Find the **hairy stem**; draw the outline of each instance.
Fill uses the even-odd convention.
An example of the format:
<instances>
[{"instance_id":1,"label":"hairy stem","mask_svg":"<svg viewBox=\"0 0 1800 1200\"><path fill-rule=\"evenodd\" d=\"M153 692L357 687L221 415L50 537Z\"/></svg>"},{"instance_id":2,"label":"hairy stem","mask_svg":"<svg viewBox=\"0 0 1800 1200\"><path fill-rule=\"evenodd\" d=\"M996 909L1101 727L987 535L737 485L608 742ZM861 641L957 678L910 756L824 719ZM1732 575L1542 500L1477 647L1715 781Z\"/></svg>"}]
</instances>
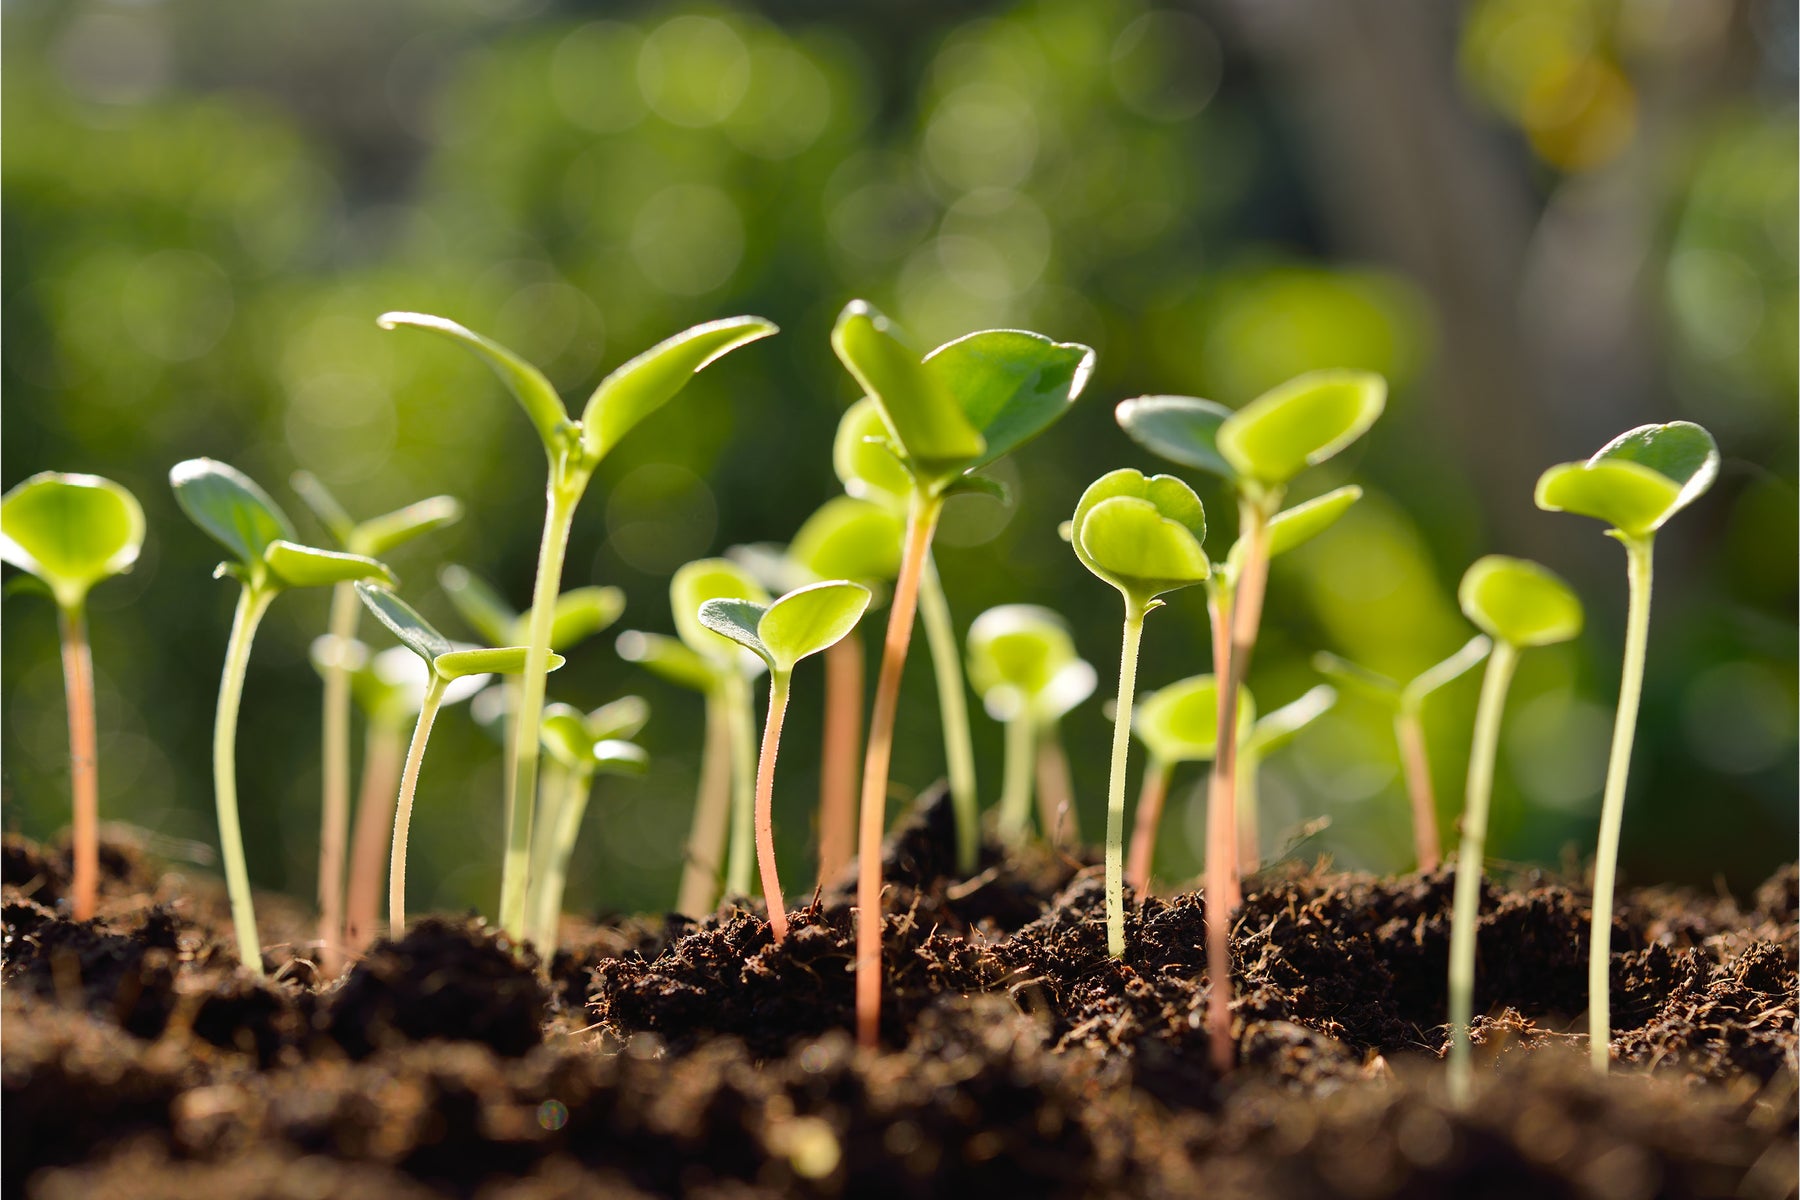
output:
<instances>
[{"instance_id":1,"label":"hairy stem","mask_svg":"<svg viewBox=\"0 0 1800 1200\"><path fill-rule=\"evenodd\" d=\"M79 602L60 608L59 617L71 763L73 880L71 901L74 919L83 922L95 914L99 877L98 832L97 738L92 658L86 632L84 606Z\"/></svg>"},{"instance_id":2,"label":"hairy stem","mask_svg":"<svg viewBox=\"0 0 1800 1200\"><path fill-rule=\"evenodd\" d=\"M725 717L728 728L731 770L731 805L730 838L726 877L727 895L746 896L750 893L755 860L754 814L755 808L756 738L750 679L735 671L725 684Z\"/></svg>"},{"instance_id":3,"label":"hairy stem","mask_svg":"<svg viewBox=\"0 0 1800 1200\"><path fill-rule=\"evenodd\" d=\"M245 585L241 591L234 614L221 681L215 719L213 754L215 794L223 863L240 961L255 975L263 975L260 948L240 824L235 771L235 734L245 676L256 629L276 593L274 589Z\"/></svg>"},{"instance_id":4,"label":"hairy stem","mask_svg":"<svg viewBox=\"0 0 1800 1200\"><path fill-rule=\"evenodd\" d=\"M559 926L569 869L593 785L594 773L564 769L553 782L560 794L553 806L555 816L546 815L545 820L553 822L553 831L541 868L541 878L534 896L531 940L536 947L544 969L548 970L556 954Z\"/></svg>"},{"instance_id":5,"label":"hairy stem","mask_svg":"<svg viewBox=\"0 0 1800 1200\"><path fill-rule=\"evenodd\" d=\"M730 760L729 735L719 687L715 686L705 694L705 730L694 816L676 903L677 911L696 919L710 913L716 903L725 855L730 795Z\"/></svg>"},{"instance_id":6,"label":"hairy stem","mask_svg":"<svg viewBox=\"0 0 1800 1200\"><path fill-rule=\"evenodd\" d=\"M365 739L364 764L360 782L347 885L344 944L349 953L361 953L375 937L383 888L387 845L392 826L393 807L403 763L405 744L401 727L392 721L370 720Z\"/></svg>"},{"instance_id":7,"label":"hairy stem","mask_svg":"<svg viewBox=\"0 0 1800 1200\"><path fill-rule=\"evenodd\" d=\"M782 727L788 702L790 675L786 672L771 672L769 705L763 731L757 769L755 803L755 829L758 866L773 935L777 944L785 939L788 924L778 874L773 831L773 785Z\"/></svg>"},{"instance_id":8,"label":"hairy stem","mask_svg":"<svg viewBox=\"0 0 1800 1200\"><path fill-rule=\"evenodd\" d=\"M1078 812L1075 806L1073 784L1068 759L1061 741L1059 723L1051 720L1039 731L1036 761L1036 784L1041 822L1047 839L1054 845L1075 845L1081 841Z\"/></svg>"},{"instance_id":9,"label":"hairy stem","mask_svg":"<svg viewBox=\"0 0 1800 1200\"><path fill-rule=\"evenodd\" d=\"M979 850L979 809L972 737L958 643L949 605L933 558L927 552L919 592L919 616L923 624L934 669L944 739L949 787L956 820L958 871L965 876L974 872Z\"/></svg>"},{"instance_id":10,"label":"hairy stem","mask_svg":"<svg viewBox=\"0 0 1800 1200\"><path fill-rule=\"evenodd\" d=\"M1001 797L999 808L998 833L1001 841L1008 846L1016 846L1023 842L1029 827L1031 811L1033 754L1035 736L1034 721L1029 712L1020 712L1007 721L1005 728L1005 751ZM1047 839L1051 836L1052 830L1047 824L1042 832Z\"/></svg>"},{"instance_id":11,"label":"hairy stem","mask_svg":"<svg viewBox=\"0 0 1800 1200\"><path fill-rule=\"evenodd\" d=\"M1395 716L1395 731L1406 788L1410 799L1418 870L1431 871L1439 865L1441 854L1435 800L1421 718L1417 711L1403 708Z\"/></svg>"},{"instance_id":12,"label":"hairy stem","mask_svg":"<svg viewBox=\"0 0 1800 1200\"><path fill-rule=\"evenodd\" d=\"M322 791L320 853L318 880L320 966L327 978L334 977L342 967L345 890L344 872L349 823L351 708L350 671L341 654L355 633L361 607L352 582L339 582L333 589L327 633L332 652L326 665L323 692L321 763Z\"/></svg>"},{"instance_id":13,"label":"hairy stem","mask_svg":"<svg viewBox=\"0 0 1800 1200\"><path fill-rule=\"evenodd\" d=\"M1141 901L1148 892L1152 876L1155 842L1165 803L1174 764L1152 756L1146 765L1135 815L1126 875L1126 880Z\"/></svg>"},{"instance_id":14,"label":"hairy stem","mask_svg":"<svg viewBox=\"0 0 1800 1200\"><path fill-rule=\"evenodd\" d=\"M820 777L819 847L818 887L822 890L842 873L853 855L858 746L862 716L865 653L861 636L854 630L825 651L825 708Z\"/></svg>"},{"instance_id":15,"label":"hairy stem","mask_svg":"<svg viewBox=\"0 0 1800 1200\"><path fill-rule=\"evenodd\" d=\"M1109 954L1114 958L1123 958L1125 950L1123 892L1123 856L1126 779L1134 697L1136 668L1146 610L1132 601L1127 601L1123 632L1110 768L1105 853L1105 888Z\"/></svg>"},{"instance_id":16,"label":"hairy stem","mask_svg":"<svg viewBox=\"0 0 1800 1200\"><path fill-rule=\"evenodd\" d=\"M443 697L447 681L433 671L418 716L404 765L396 807L389 876L389 913L390 935L395 941L403 938L405 930L405 898L406 852L411 817L421 765L434 720Z\"/></svg>"}]
</instances>

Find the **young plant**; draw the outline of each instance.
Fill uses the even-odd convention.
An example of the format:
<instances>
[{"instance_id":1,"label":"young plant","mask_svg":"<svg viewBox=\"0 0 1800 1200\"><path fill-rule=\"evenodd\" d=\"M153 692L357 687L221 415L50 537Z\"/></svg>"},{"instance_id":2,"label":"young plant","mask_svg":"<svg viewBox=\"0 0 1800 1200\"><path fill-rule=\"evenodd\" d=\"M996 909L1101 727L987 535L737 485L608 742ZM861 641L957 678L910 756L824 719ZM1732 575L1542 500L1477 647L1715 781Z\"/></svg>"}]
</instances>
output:
<instances>
[{"instance_id":1,"label":"young plant","mask_svg":"<svg viewBox=\"0 0 1800 1200\"><path fill-rule=\"evenodd\" d=\"M241 832L235 778L235 733L245 674L256 630L271 601L282 591L293 587L332 586L347 580L394 581L386 567L371 558L299 545L289 519L258 485L228 465L204 457L178 462L169 475L178 504L193 522L230 552L232 560L218 565L214 577L230 576L241 584L223 669L215 721L213 755L215 796L227 885L241 962L257 975L263 971Z\"/></svg>"},{"instance_id":2,"label":"young plant","mask_svg":"<svg viewBox=\"0 0 1800 1200\"><path fill-rule=\"evenodd\" d=\"M423 660L430 673L407 752L396 805L389 879L389 911L390 935L397 940L404 935L406 850L412 809L423 758L435 718L451 683L468 676L519 673L525 669L529 657L527 647L458 648L388 588L359 581L355 587L362 602L406 647ZM561 655L550 654L547 670L554 670L563 665Z\"/></svg>"},{"instance_id":3,"label":"young plant","mask_svg":"<svg viewBox=\"0 0 1800 1200\"><path fill-rule=\"evenodd\" d=\"M1016 330L973 333L942 346L921 361L880 313L858 300L843 309L831 335L834 351L876 406L881 422L880 442L901 464L908 481L907 530L895 585L871 715L860 802L856 1005L859 1042L868 1047L878 1042L881 974L880 841L884 829L893 733L900 683L933 534L946 499L960 490L989 490L990 484L970 475L1042 432L1064 412L1084 388L1093 365L1093 350ZM959 862L972 866L977 845L976 811L967 801L958 811Z\"/></svg>"},{"instance_id":4,"label":"young plant","mask_svg":"<svg viewBox=\"0 0 1800 1200\"><path fill-rule=\"evenodd\" d=\"M1216 677L1210 673L1185 678L1146 695L1134 714L1132 728L1149 753L1135 815L1125 879L1141 900L1151 884L1155 843L1173 771L1181 762L1211 761L1216 754L1218 693ZM1245 736L1254 717L1254 702L1247 688L1240 695L1238 719L1239 737Z\"/></svg>"},{"instance_id":5,"label":"young plant","mask_svg":"<svg viewBox=\"0 0 1800 1200\"><path fill-rule=\"evenodd\" d=\"M1259 773L1262 762L1271 754L1291 742L1300 732L1330 709L1336 702L1337 692L1328 685L1318 685L1297 699L1254 720L1247 734L1242 736L1238 754L1237 802L1239 807L1239 870L1244 875L1260 869L1259 810ZM1249 707L1249 695L1245 689L1245 707Z\"/></svg>"},{"instance_id":6,"label":"young plant","mask_svg":"<svg viewBox=\"0 0 1800 1200\"><path fill-rule=\"evenodd\" d=\"M1205 581L1212 569L1202 548L1206 526L1203 506L1190 487L1169 475L1150 476L1129 468L1113 471L1090 484L1079 501L1071 523L1071 541L1078 558L1094 574L1117 589L1125 601L1125 615L1111 760L1105 857L1108 948L1114 959L1124 956L1123 857L1125 786L1138 652L1145 615L1164 604L1159 596Z\"/></svg>"},{"instance_id":7,"label":"young plant","mask_svg":"<svg viewBox=\"0 0 1800 1200\"><path fill-rule=\"evenodd\" d=\"M322 969L329 977L339 972L344 934L345 860L349 828L351 683L348 671L328 657L323 673L321 838L318 889ZM463 506L452 496L436 496L362 522L355 521L319 479L304 470L291 476L291 486L344 551L376 559L417 536L460 520ZM352 583L344 582L334 585L326 636L338 639L354 639L361 610Z\"/></svg>"},{"instance_id":8,"label":"young plant","mask_svg":"<svg viewBox=\"0 0 1800 1200\"><path fill-rule=\"evenodd\" d=\"M573 420L553 386L540 371L500 345L444 318L414 313L390 312L378 319L383 328L415 327L448 336L481 356L514 395L535 427L548 457L547 505L530 613L527 650L513 732L513 753L506 794L508 835L501 884L500 916L503 929L516 940L525 936L527 876L539 754L539 724L550 655L553 612L574 512L597 466L629 430L672 399L695 374L730 351L777 332L773 324L758 317L734 317L693 327L640 354L604 378L588 399L579 420Z\"/></svg>"},{"instance_id":9,"label":"young plant","mask_svg":"<svg viewBox=\"0 0 1800 1200\"><path fill-rule=\"evenodd\" d=\"M96 583L129 570L138 558L145 531L144 513L134 496L121 485L98 476L44 472L29 477L0 497L0 559L36 577L48 590L58 610L71 762L73 876L70 900L73 917L84 922L94 915L99 884L97 744L92 657L86 631L85 597Z\"/></svg>"},{"instance_id":10,"label":"young plant","mask_svg":"<svg viewBox=\"0 0 1800 1200\"><path fill-rule=\"evenodd\" d=\"M1506 695L1521 649L1568 641L1581 631L1583 615L1579 599L1560 578L1534 562L1492 554L1475 562L1463 576L1458 595L1464 614L1493 640L1478 706L1468 774L1461 844L1457 858L1448 982L1452 1042L1449 1060L1450 1089L1456 1103L1466 1102L1470 1088L1470 1032L1481 883L1494 764Z\"/></svg>"},{"instance_id":11,"label":"young plant","mask_svg":"<svg viewBox=\"0 0 1800 1200\"><path fill-rule=\"evenodd\" d=\"M563 795L550 797L542 822L552 829L541 857L534 858L531 875L531 937L546 967L556 951L558 923L570 864L596 774L642 776L648 766L648 755L632 740L648 721L649 707L639 696L627 696L587 713L565 704L547 705L542 720L542 738L546 749L563 770Z\"/></svg>"},{"instance_id":12,"label":"young plant","mask_svg":"<svg viewBox=\"0 0 1800 1200\"><path fill-rule=\"evenodd\" d=\"M1595 1071L1606 1073L1610 1057L1610 952L1613 899L1624 803L1647 650L1655 534L1669 518L1708 490L1718 473L1719 455L1712 435L1697 423L1679 422L1640 426L1612 440L1587 461L1553 466L1541 476L1535 492L1538 507L1598 518L1610 526L1606 533L1624 545L1628 570L1629 604L1621 685L1604 793L1595 869L1589 969L1590 1058Z\"/></svg>"},{"instance_id":13,"label":"young plant","mask_svg":"<svg viewBox=\"0 0 1800 1200\"><path fill-rule=\"evenodd\" d=\"M1320 673L1375 700L1390 710L1406 789L1410 800L1418 870L1435 870L1442 856L1434 792L1422 720L1422 705L1429 696L1481 663L1492 649L1488 636L1477 634L1452 655L1429 668L1404 685L1381 674L1324 651L1314 655L1313 665Z\"/></svg>"},{"instance_id":14,"label":"young plant","mask_svg":"<svg viewBox=\"0 0 1800 1200\"><path fill-rule=\"evenodd\" d=\"M757 769L755 825L758 864L773 934L778 943L786 938L787 923L775 858L772 825L773 778L793 668L801 659L825 650L846 636L861 618L870 600L870 591L860 584L839 580L812 584L783 595L767 605L748 600L713 599L702 602L697 611L698 620L709 629L758 655L770 672L770 698Z\"/></svg>"},{"instance_id":15,"label":"young plant","mask_svg":"<svg viewBox=\"0 0 1800 1200\"><path fill-rule=\"evenodd\" d=\"M1121 402L1114 416L1131 438L1169 460L1218 475L1232 483L1239 503L1239 533L1219 582L1209 592L1215 671L1222 683L1219 711L1219 746L1209 791L1206 893L1223 918L1209 925L1208 968L1217 983L1209 996L1208 1026L1214 1064L1221 1072L1231 1065L1228 913L1238 904L1236 809L1237 747L1229 732L1235 727L1237 695L1245 680L1259 628L1270 557L1281 550L1278 540L1295 546L1333 522L1361 493L1342 488L1292 510L1286 533L1279 532L1281 508L1288 486L1305 468L1331 458L1367 431L1385 407L1386 383L1380 376L1365 372L1338 370L1307 373L1276 387L1234 412L1210 401L1178 396L1147 396Z\"/></svg>"}]
</instances>

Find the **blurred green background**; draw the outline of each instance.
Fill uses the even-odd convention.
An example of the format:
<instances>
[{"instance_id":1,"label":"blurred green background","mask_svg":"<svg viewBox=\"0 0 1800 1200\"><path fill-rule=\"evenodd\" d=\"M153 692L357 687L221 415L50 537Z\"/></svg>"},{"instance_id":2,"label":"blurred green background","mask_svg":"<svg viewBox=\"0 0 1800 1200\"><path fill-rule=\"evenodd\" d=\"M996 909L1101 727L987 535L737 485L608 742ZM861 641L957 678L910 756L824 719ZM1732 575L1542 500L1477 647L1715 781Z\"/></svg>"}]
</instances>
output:
<instances>
[{"instance_id":1,"label":"blurred green background","mask_svg":"<svg viewBox=\"0 0 1800 1200\"><path fill-rule=\"evenodd\" d=\"M374 327L388 308L443 313L512 345L579 401L608 368L680 327L740 311L774 318L784 333L721 362L607 460L577 519L565 583L613 582L630 594L624 626L668 631L667 577L680 562L742 542L783 539L836 488L827 457L836 417L856 393L826 343L835 312L856 295L881 305L925 347L976 328L1019 324L1099 349L1098 374L1072 415L1004 467L1013 507L972 499L948 517L938 554L960 627L997 602L1044 601L1066 612L1106 694L1116 678L1118 598L1081 569L1054 531L1090 478L1111 467L1155 465L1113 426L1112 403L1139 392L1188 392L1239 405L1267 386L1319 365L1375 368L1393 384L1388 416L1307 488L1360 480L1370 493L1337 530L1277 564L1253 687L1266 709L1317 683L1307 657L1328 647L1388 673L1411 674L1470 636L1452 594L1464 566L1488 550L1540 558L1579 586L1591 617L1580 642L1527 655L1506 722L1491 851L1501 859L1574 867L1592 851L1623 634L1624 557L1593 522L1534 509L1535 476L1640 422L1691 417L1714 430L1725 454L1719 485L1661 537L1651 658L1623 850L1628 879L1750 887L1796 851L1796 13L1786 0L1236 0L1167 7L1131 0L690 6L504 0L19 2L7 5L4 62L4 482L47 468L108 474L142 498L152 531L138 570L94 593L103 815L172 838L215 844L207 741L233 588L208 576L220 552L178 514L164 480L177 459L212 454L261 479L316 539L286 477L311 469L363 516L444 490L468 503L467 520L392 556L409 599L466 636L434 583L439 560L467 563L525 601L542 517L542 459L531 428L486 370L454 346ZM601 781L570 886L578 908L653 908L670 903L692 800L701 706L616 659L610 634L579 649L550 692L585 707L630 690L653 701L648 779ZM305 656L327 596L297 592L277 602L256 645L240 733L240 783L253 880L310 898L317 856L319 687ZM1265 829L1333 818L1295 853L1383 871L1410 865L1406 810L1383 714L1350 698L1265 769ZM441 720L422 781L410 870L417 907L492 906L501 840L499 752L462 708ZM20 595L4 606L4 824L43 837L67 823L66 738L51 607ZM777 835L792 890L811 883L820 673L801 668L779 776ZM1139 679L1149 687L1207 668L1204 604L1196 589L1151 621ZM904 685L896 790L922 789L942 770L933 690L921 639ZM1428 713L1441 808L1459 803L1475 686L1467 678ZM1109 728L1096 698L1065 722L1087 831L1100 828ZM1198 870L1199 808L1183 776L1158 859L1165 878ZM984 800L998 793L1000 733L974 706ZM1234 523L1222 491L1199 479L1222 553Z\"/></svg>"}]
</instances>

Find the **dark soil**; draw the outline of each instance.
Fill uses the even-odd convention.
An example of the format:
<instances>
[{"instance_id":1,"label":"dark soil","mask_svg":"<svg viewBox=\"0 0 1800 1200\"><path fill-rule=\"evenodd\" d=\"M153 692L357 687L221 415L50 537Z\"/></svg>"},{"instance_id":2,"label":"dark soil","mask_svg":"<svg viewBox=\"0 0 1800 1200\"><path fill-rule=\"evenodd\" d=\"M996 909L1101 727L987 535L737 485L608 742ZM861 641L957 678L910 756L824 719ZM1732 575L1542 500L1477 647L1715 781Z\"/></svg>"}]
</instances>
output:
<instances>
[{"instance_id":1,"label":"dark soil","mask_svg":"<svg viewBox=\"0 0 1800 1200\"><path fill-rule=\"evenodd\" d=\"M1100 878L1091 865L1041 849L1006 861L990 846L975 877L954 875L947 806L928 807L888 842L883 1050L860 1052L850 1042L854 943L849 881L793 912L790 937L777 947L758 908L728 906L710 918L568 923L547 975L476 919L425 918L330 982L304 957L305 913L272 905L265 981L238 967L217 886L160 872L126 846L107 847L100 916L84 924L64 916L67 856L9 837L0 856L0 1068L4 1091L0 1188L33 1197L859 1197L1591 1197L1601 1200L1718 1196L1779 1200L1796 1192L1796 869L1788 866L1745 904L1657 889L1623 897L1613 936L1614 1073L1593 1077L1585 1058L1587 895L1567 880L1530 875L1488 885L1479 944L1479 1095L1460 1111L1443 1096L1444 998L1452 875L1444 871L1385 879L1293 868L1250 880L1233 929L1239 1071L1217 1078L1204 1052L1204 897L1190 892L1130 905L1126 959L1106 956Z\"/></svg>"}]
</instances>

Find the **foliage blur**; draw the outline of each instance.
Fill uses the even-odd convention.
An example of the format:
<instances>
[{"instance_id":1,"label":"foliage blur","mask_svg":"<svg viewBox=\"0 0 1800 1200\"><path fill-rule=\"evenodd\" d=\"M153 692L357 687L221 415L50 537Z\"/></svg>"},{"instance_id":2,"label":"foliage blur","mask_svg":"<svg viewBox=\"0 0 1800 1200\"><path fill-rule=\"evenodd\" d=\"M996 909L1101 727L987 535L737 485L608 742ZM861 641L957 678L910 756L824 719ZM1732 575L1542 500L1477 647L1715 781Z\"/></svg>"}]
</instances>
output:
<instances>
[{"instance_id":1,"label":"foliage blur","mask_svg":"<svg viewBox=\"0 0 1800 1200\"><path fill-rule=\"evenodd\" d=\"M1592 852L1625 620L1623 556L1594 523L1533 508L1536 474L1644 421L1695 418L1720 437L1720 484L1661 537L1650 667L1623 851L1627 878L1751 886L1796 847L1796 158L1794 6L1781 0L1221 0L1170 8L1139 0L1029 0L1014 4L592 4L497 0L237 4L216 0L24 0L8 6L4 59L4 481L47 468L105 473L136 491L151 520L143 562L93 595L103 815L170 838L216 844L207 742L233 587L208 578L218 550L179 516L164 481L179 458L216 455L260 479L316 539L286 478L310 469L362 516L445 490L468 503L467 519L394 555L406 595L445 629L462 629L434 582L439 561L465 562L524 603L543 509L541 453L529 424L482 366L444 343L374 327L389 308L443 313L514 346L578 401L607 369L679 327L740 311L772 317L785 331L718 364L607 461L577 520L565 584L617 583L630 597L622 627L668 630L667 577L682 562L739 543L785 539L836 488L828 462L833 425L855 391L826 344L832 317L856 295L889 310L924 348L971 329L1018 324L1099 349L1098 374L1072 416L1000 469L1015 502L957 501L938 554L960 627L999 602L1055 604L1111 689L1121 613L1055 534L1085 483L1107 468L1154 465L1113 426L1112 403L1139 392L1188 392L1233 404L1318 365L1375 368L1393 383L1389 413L1364 442L1307 481L1320 490L1354 478L1370 492L1338 529L1278 563L1252 688L1269 709L1317 683L1307 657L1321 647L1405 678L1470 636L1453 596L1462 569L1487 550L1538 557L1578 585L1591 615L1582 640L1527 657L1507 717L1491 850L1498 858L1576 868ZM610 633L577 649L550 694L587 707L631 690L652 700L647 780L604 780L591 808L569 895L588 911L670 904L701 742L699 702L616 658ZM255 647L239 741L251 873L259 886L311 896L317 854L319 689L306 657L327 598L300 592L278 601ZM1265 830L1332 818L1292 853L1383 871L1411 865L1405 804L1383 713L1349 697L1264 770ZM499 750L461 708L441 720L421 784L410 869L418 907L492 907L498 887L501 776ZM5 825L42 837L68 821L66 739L52 609L12 595L4 624ZM777 831L788 879L811 880L822 672L801 668L779 774ZM903 696L896 794L922 789L943 765L928 660L917 638ZM1148 688L1209 667L1199 589L1150 619L1139 680ZM1436 697L1427 715L1441 808L1459 807L1476 676ZM1108 726L1095 699L1065 721L1087 833L1101 828ZM1165 879L1198 870L1203 798L1175 803L1158 858ZM997 798L1001 734L974 706L984 801ZM1235 525L1225 493L1200 479L1218 555Z\"/></svg>"}]
</instances>

